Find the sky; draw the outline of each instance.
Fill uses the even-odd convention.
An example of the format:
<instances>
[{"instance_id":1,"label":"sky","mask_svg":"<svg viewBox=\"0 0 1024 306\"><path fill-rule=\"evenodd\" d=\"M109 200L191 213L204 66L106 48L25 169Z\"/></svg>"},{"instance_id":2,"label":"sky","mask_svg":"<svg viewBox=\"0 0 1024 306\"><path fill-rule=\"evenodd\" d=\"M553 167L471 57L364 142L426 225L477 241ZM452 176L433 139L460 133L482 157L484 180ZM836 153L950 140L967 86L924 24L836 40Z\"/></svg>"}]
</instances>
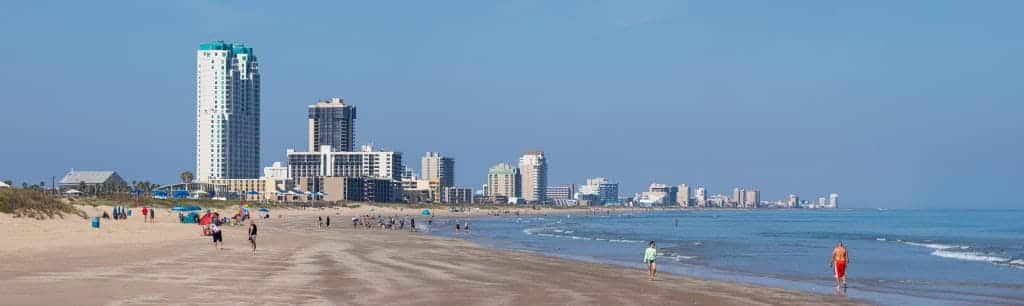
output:
<instances>
[{"instance_id":1,"label":"sky","mask_svg":"<svg viewBox=\"0 0 1024 306\"><path fill-rule=\"evenodd\" d=\"M322 98L341 97L358 108L357 141L403 152L407 165L417 168L425 151L439 151L456 159L456 184L480 189L489 167L499 162L515 162L525 150L544 150L548 159L550 185L581 184L589 177L602 176L618 182L623 196L643 190L652 182L706 186L711 193L729 193L733 187L760 188L764 200L782 199L791 192L809 200L836 191L846 207L933 208L1021 208L1024 202L1019 192L1024 181L1024 45L1021 1L624 1L185 1L5 1L0 4L0 135L0 178L32 183L61 177L69 169L115 169L129 180L175 183L181 171L195 169L195 53L199 43L215 40L243 42L254 48L260 62L262 82L262 164L283 161L287 148L306 149L306 106Z\"/></svg>"}]
</instances>

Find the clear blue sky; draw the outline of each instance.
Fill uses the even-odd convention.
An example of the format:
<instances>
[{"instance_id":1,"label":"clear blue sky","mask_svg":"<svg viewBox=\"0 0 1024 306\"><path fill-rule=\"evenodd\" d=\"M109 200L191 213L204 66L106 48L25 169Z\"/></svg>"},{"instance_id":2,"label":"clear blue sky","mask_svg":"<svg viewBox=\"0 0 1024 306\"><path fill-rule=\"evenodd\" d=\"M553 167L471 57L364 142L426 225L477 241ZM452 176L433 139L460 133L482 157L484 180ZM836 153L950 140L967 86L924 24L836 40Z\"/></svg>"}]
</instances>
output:
<instances>
[{"instance_id":1,"label":"clear blue sky","mask_svg":"<svg viewBox=\"0 0 1024 306\"><path fill-rule=\"evenodd\" d=\"M726 193L734 186L758 186L764 199L776 199L794 191L808 200L826 192L841 192L844 205L864 207L1020 207L1024 173L1024 78L1023 1L407 1L308 2L276 1L6 1L0 4L0 126L4 139L0 155L0 178L33 182L59 177L69 169L116 169L129 179L174 183L180 171L194 169L195 50L200 42L219 39L249 43L261 61L263 97L263 164L282 159L286 148L305 148L305 106L320 98L340 96L359 107L358 140L404 152L409 165L417 167L424 151L440 151L457 159L457 184L480 188L488 167L500 161L513 161L526 149L543 149L550 160L550 184L578 183L593 175L620 181L623 193L637 192L653 182L707 186L711 192Z\"/></svg>"}]
</instances>

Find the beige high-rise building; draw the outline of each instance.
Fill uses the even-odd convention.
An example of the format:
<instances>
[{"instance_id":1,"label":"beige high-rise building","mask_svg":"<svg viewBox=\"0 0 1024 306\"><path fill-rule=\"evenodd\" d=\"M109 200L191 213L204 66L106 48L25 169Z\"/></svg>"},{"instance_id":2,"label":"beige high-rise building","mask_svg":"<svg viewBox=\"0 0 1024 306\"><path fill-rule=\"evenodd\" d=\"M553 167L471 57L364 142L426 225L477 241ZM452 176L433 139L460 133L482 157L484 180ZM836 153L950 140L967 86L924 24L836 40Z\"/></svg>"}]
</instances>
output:
<instances>
[{"instance_id":1,"label":"beige high-rise building","mask_svg":"<svg viewBox=\"0 0 1024 306\"><path fill-rule=\"evenodd\" d=\"M453 158L443 156L437 152L428 152L421 158L421 175L423 179L439 179L442 187L453 187L455 180L455 162Z\"/></svg>"},{"instance_id":2,"label":"beige high-rise building","mask_svg":"<svg viewBox=\"0 0 1024 306\"><path fill-rule=\"evenodd\" d=\"M745 190L743 198L743 204L742 202L743 207L750 208L758 208L760 204L760 194L759 190Z\"/></svg>"},{"instance_id":3,"label":"beige high-rise building","mask_svg":"<svg viewBox=\"0 0 1024 306\"><path fill-rule=\"evenodd\" d=\"M676 201L680 206L684 207L688 207L690 204L691 192L690 187L686 184L681 184L677 186L678 191L677 192L677 197Z\"/></svg>"},{"instance_id":4,"label":"beige high-rise building","mask_svg":"<svg viewBox=\"0 0 1024 306\"><path fill-rule=\"evenodd\" d=\"M487 196L520 197L521 179L520 170L507 163L499 163L491 168L488 173L487 185L485 191Z\"/></svg>"},{"instance_id":5,"label":"beige high-rise building","mask_svg":"<svg viewBox=\"0 0 1024 306\"><path fill-rule=\"evenodd\" d=\"M543 151L528 151L519 159L519 167L522 180L522 184L521 197L526 201L532 203L547 202L547 164Z\"/></svg>"}]
</instances>

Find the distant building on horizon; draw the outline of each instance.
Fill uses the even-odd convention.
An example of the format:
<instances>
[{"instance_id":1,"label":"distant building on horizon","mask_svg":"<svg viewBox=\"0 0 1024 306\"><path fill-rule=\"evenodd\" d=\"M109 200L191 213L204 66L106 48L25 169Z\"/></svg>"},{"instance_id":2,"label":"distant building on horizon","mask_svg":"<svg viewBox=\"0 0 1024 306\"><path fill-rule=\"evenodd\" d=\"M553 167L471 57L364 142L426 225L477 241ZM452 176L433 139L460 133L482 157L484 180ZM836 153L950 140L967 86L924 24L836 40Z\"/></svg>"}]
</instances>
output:
<instances>
[{"instance_id":1,"label":"distant building on horizon","mask_svg":"<svg viewBox=\"0 0 1024 306\"><path fill-rule=\"evenodd\" d=\"M818 198L817 205L818 208L824 208L827 204L827 202L826 197L823 196Z\"/></svg>"},{"instance_id":2,"label":"distant building on horizon","mask_svg":"<svg viewBox=\"0 0 1024 306\"><path fill-rule=\"evenodd\" d=\"M527 151L519 160L519 169L522 184L521 197L529 203L542 203L547 201L547 162L543 151Z\"/></svg>"},{"instance_id":3,"label":"distant building on horizon","mask_svg":"<svg viewBox=\"0 0 1024 306\"><path fill-rule=\"evenodd\" d=\"M838 208L839 206L839 194L837 193L831 193L829 196L829 207L834 208Z\"/></svg>"},{"instance_id":4,"label":"distant building on horizon","mask_svg":"<svg viewBox=\"0 0 1024 306\"><path fill-rule=\"evenodd\" d=\"M683 207L688 207L691 205L691 201L692 193L690 187L686 184L681 184L677 186L677 192L676 203Z\"/></svg>"},{"instance_id":5,"label":"distant building on horizon","mask_svg":"<svg viewBox=\"0 0 1024 306\"><path fill-rule=\"evenodd\" d=\"M648 192L659 192L664 193L660 205L672 205L676 204L678 191L678 187L666 185L667 184L652 183L649 187Z\"/></svg>"},{"instance_id":6,"label":"distant building on horizon","mask_svg":"<svg viewBox=\"0 0 1024 306\"><path fill-rule=\"evenodd\" d=\"M350 152L354 150L355 142L355 132L356 106L345 104L342 98L335 97L329 100L323 100L308 106L308 123L309 127L308 140L310 152L318 152L326 146L332 151Z\"/></svg>"},{"instance_id":7,"label":"distant building on horizon","mask_svg":"<svg viewBox=\"0 0 1024 306\"><path fill-rule=\"evenodd\" d=\"M455 186L455 162L454 158L442 156L439 152L427 152L421 159L421 175L423 179L439 179L442 188Z\"/></svg>"},{"instance_id":8,"label":"distant building on horizon","mask_svg":"<svg viewBox=\"0 0 1024 306\"><path fill-rule=\"evenodd\" d=\"M575 184L571 183L565 186L548 186L547 191L548 202L558 205L566 205L568 200L572 200L576 190Z\"/></svg>"},{"instance_id":9,"label":"distant building on horizon","mask_svg":"<svg viewBox=\"0 0 1024 306\"><path fill-rule=\"evenodd\" d=\"M788 198L787 205L790 208L795 208L799 207L800 203L799 197L795 194L789 194Z\"/></svg>"},{"instance_id":10,"label":"distant building on horizon","mask_svg":"<svg viewBox=\"0 0 1024 306\"><path fill-rule=\"evenodd\" d=\"M488 173L487 184L485 190L485 195L489 197L497 196L501 196L509 198L520 198L521 178L520 169L513 166L507 163L499 163L492 167Z\"/></svg>"},{"instance_id":11,"label":"distant building on horizon","mask_svg":"<svg viewBox=\"0 0 1024 306\"><path fill-rule=\"evenodd\" d=\"M196 164L195 179L201 182L211 179L243 179L258 178L260 169L260 80L259 65L252 49L242 44L215 41L200 44L197 51L196 82Z\"/></svg>"},{"instance_id":12,"label":"distant building on horizon","mask_svg":"<svg viewBox=\"0 0 1024 306\"><path fill-rule=\"evenodd\" d=\"M695 200L697 207L705 208L709 206L708 205L707 200L708 200L705 187L701 186L698 186L695 191Z\"/></svg>"},{"instance_id":13,"label":"distant building on horizon","mask_svg":"<svg viewBox=\"0 0 1024 306\"><path fill-rule=\"evenodd\" d=\"M744 208L758 208L760 205L760 191L756 189L753 189L744 191L743 202L742 204Z\"/></svg>"}]
</instances>

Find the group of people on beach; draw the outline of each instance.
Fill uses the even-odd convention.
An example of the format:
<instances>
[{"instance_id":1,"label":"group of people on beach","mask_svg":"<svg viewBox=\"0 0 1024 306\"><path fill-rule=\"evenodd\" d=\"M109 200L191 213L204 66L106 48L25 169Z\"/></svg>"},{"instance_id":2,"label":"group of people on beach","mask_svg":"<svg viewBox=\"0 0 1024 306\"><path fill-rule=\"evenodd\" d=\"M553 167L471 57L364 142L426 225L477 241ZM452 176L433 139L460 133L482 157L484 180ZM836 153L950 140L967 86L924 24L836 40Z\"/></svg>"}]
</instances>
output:
<instances>
[{"instance_id":1,"label":"group of people on beach","mask_svg":"<svg viewBox=\"0 0 1024 306\"><path fill-rule=\"evenodd\" d=\"M147 223L150 223L155 222L155 218L156 210L155 208L143 207L141 211L143 217L143 221Z\"/></svg>"},{"instance_id":2,"label":"group of people on beach","mask_svg":"<svg viewBox=\"0 0 1024 306\"><path fill-rule=\"evenodd\" d=\"M395 216L385 217L381 215L372 216L368 214L365 214L361 216L354 216L352 219L352 224L354 229L362 228L369 229L377 228L383 230L404 230L407 224L410 232L417 232L416 222L415 218L404 216L400 217L396 215ZM428 222L432 223L433 216L430 216Z\"/></svg>"},{"instance_id":3,"label":"group of people on beach","mask_svg":"<svg viewBox=\"0 0 1024 306\"><path fill-rule=\"evenodd\" d=\"M849 254L841 239L834 248L829 259L829 268L834 271L835 286L838 293L840 286L847 288L846 277L846 269L849 262ZM654 282L657 272L657 267L656 263L657 251L655 241L651 240L644 252L643 261L645 264L649 280Z\"/></svg>"},{"instance_id":4,"label":"group of people on beach","mask_svg":"<svg viewBox=\"0 0 1024 306\"><path fill-rule=\"evenodd\" d=\"M216 250L222 251L223 247L223 232L221 227L227 222L224 219L216 218L209 223L209 231L213 241L213 245ZM248 237L251 247L252 253L255 254L256 250L256 243L258 228L253 219L249 218Z\"/></svg>"}]
</instances>

